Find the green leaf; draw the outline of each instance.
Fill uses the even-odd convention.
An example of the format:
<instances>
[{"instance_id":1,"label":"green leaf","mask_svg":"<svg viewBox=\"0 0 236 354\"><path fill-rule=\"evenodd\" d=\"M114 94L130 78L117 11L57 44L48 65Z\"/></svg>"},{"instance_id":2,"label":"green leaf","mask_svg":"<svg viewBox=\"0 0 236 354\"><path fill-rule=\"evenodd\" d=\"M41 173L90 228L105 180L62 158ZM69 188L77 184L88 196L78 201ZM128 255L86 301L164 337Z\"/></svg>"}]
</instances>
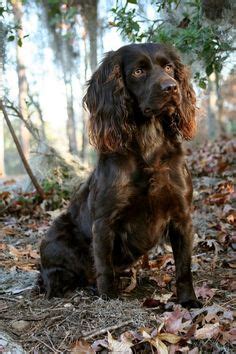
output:
<instances>
[{"instance_id":1,"label":"green leaf","mask_svg":"<svg viewBox=\"0 0 236 354\"><path fill-rule=\"evenodd\" d=\"M23 43L21 38L20 37L17 41L18 46L21 47L22 47L22 45Z\"/></svg>"},{"instance_id":2,"label":"green leaf","mask_svg":"<svg viewBox=\"0 0 236 354\"><path fill-rule=\"evenodd\" d=\"M0 16L3 16L4 11L5 11L4 7L0 6Z\"/></svg>"},{"instance_id":3,"label":"green leaf","mask_svg":"<svg viewBox=\"0 0 236 354\"><path fill-rule=\"evenodd\" d=\"M207 76L209 76L213 73L214 69L213 71L213 67L212 63L207 66L205 71L206 71Z\"/></svg>"},{"instance_id":4,"label":"green leaf","mask_svg":"<svg viewBox=\"0 0 236 354\"><path fill-rule=\"evenodd\" d=\"M132 27L133 27L134 30L138 32L140 28L139 24L136 22L134 22Z\"/></svg>"},{"instance_id":5,"label":"green leaf","mask_svg":"<svg viewBox=\"0 0 236 354\"><path fill-rule=\"evenodd\" d=\"M128 3L137 4L137 0L127 0Z\"/></svg>"},{"instance_id":6,"label":"green leaf","mask_svg":"<svg viewBox=\"0 0 236 354\"><path fill-rule=\"evenodd\" d=\"M7 40L10 42L15 40L15 36L14 35L10 35Z\"/></svg>"},{"instance_id":7,"label":"green leaf","mask_svg":"<svg viewBox=\"0 0 236 354\"><path fill-rule=\"evenodd\" d=\"M198 84L200 88L204 89L205 90L207 86L205 80L204 79L200 79Z\"/></svg>"}]
</instances>

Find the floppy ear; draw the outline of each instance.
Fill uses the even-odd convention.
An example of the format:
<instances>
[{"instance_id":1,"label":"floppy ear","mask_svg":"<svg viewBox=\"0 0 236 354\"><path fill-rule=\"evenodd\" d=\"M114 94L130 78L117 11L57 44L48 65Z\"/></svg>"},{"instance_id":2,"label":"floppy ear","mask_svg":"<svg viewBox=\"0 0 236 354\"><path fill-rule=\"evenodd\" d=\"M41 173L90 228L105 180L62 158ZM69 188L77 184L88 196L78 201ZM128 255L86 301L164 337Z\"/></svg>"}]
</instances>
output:
<instances>
[{"instance_id":1,"label":"floppy ear","mask_svg":"<svg viewBox=\"0 0 236 354\"><path fill-rule=\"evenodd\" d=\"M191 140L195 136L196 132L196 121L195 117L196 111L196 98L195 93L190 82L190 75L189 71L186 66L183 65L178 58L176 62L176 78L179 83L182 97L182 101L178 113L179 117L178 128L182 136L186 140Z\"/></svg>"},{"instance_id":2,"label":"floppy ear","mask_svg":"<svg viewBox=\"0 0 236 354\"><path fill-rule=\"evenodd\" d=\"M128 99L128 95L126 91L122 76L120 60L117 52L109 52L98 69L92 76L88 84L87 92L83 100L84 105L87 107L90 113L89 126L89 132L90 142L101 152L112 152L123 151L128 145L132 136L132 124L128 120L128 112L126 103Z\"/></svg>"}]
</instances>

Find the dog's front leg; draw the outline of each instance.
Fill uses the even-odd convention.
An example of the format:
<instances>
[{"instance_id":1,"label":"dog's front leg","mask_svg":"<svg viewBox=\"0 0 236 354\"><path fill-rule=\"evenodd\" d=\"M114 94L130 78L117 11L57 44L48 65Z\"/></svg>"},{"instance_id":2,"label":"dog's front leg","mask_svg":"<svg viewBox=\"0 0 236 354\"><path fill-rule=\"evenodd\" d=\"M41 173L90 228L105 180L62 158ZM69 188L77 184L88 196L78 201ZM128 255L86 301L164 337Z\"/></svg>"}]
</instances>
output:
<instances>
[{"instance_id":1,"label":"dog's front leg","mask_svg":"<svg viewBox=\"0 0 236 354\"><path fill-rule=\"evenodd\" d=\"M109 220L105 218L100 218L94 222L93 227L93 245L94 259L97 276L97 283L98 291L100 295L105 294L112 298L115 295L114 280L115 273L114 272L112 256L113 252L114 232L109 224Z\"/></svg>"},{"instance_id":2,"label":"dog's front leg","mask_svg":"<svg viewBox=\"0 0 236 354\"><path fill-rule=\"evenodd\" d=\"M201 307L201 303L197 299L194 290L192 281L191 266L192 245L193 237L191 219L189 215L186 219L181 222L177 222L171 221L169 228L169 234L174 256L175 261L176 273L176 282L177 296L178 302L184 306L189 308L194 307Z\"/></svg>"}]
</instances>

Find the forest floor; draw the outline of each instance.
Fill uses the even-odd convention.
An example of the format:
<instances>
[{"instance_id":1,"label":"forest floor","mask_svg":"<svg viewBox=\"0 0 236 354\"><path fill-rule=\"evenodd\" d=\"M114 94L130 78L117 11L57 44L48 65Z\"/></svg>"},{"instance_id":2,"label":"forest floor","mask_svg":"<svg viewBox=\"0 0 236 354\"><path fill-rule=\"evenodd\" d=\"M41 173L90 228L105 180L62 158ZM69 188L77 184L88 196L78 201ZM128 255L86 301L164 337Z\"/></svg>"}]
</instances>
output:
<instances>
[{"instance_id":1,"label":"forest floor","mask_svg":"<svg viewBox=\"0 0 236 354\"><path fill-rule=\"evenodd\" d=\"M175 302L175 287L174 264L170 246L158 247L150 253L148 261L141 261L132 272L125 274L122 282L125 289L116 300L103 299L94 295L90 289L78 290L62 299L55 298L48 301L43 295L37 295L32 291L38 272L39 256L38 252L40 241L54 218L61 211L57 210L50 212L46 211L43 204L38 205L31 203L30 194L20 194L12 188L14 181L6 180L0 184L0 243L1 256L0 317L0 352L33 353L61 352L84 353L106 352L135 353L159 353L163 354L180 352L193 354L202 353L234 353L233 345L236 341L236 331L234 319L235 303L234 292L236 285L234 252L236 247L236 236L234 229L236 218L233 178L236 173L233 161L236 150L235 142L227 138L220 141L206 144L200 148L188 149L188 164L193 175L194 189L193 218L195 230L192 269L196 293L203 304L203 308L186 310Z\"/></svg>"}]
</instances>

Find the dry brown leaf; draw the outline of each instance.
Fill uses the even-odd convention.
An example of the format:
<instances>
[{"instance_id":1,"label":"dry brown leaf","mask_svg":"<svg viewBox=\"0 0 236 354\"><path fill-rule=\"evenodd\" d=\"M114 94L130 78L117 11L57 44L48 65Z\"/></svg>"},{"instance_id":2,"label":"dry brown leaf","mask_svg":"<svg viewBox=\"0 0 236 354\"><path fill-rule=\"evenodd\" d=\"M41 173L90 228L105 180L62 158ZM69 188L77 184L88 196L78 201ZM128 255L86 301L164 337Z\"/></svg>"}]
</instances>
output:
<instances>
[{"instance_id":1,"label":"dry brown leaf","mask_svg":"<svg viewBox=\"0 0 236 354\"><path fill-rule=\"evenodd\" d=\"M123 353L132 354L132 352L131 347L134 345L129 341L125 341L121 342L117 340L115 340L112 336L110 332L108 332L108 348L110 352L115 354L116 353Z\"/></svg>"},{"instance_id":2,"label":"dry brown leaf","mask_svg":"<svg viewBox=\"0 0 236 354\"><path fill-rule=\"evenodd\" d=\"M195 339L210 339L217 336L219 333L220 332L219 323L214 323L216 324L207 324L203 327L197 330L196 329L195 335Z\"/></svg>"},{"instance_id":3,"label":"dry brown leaf","mask_svg":"<svg viewBox=\"0 0 236 354\"><path fill-rule=\"evenodd\" d=\"M28 245L27 248L28 254L31 258L36 259L40 258L39 257L39 252L37 250L33 250L31 245Z\"/></svg>"},{"instance_id":4,"label":"dry brown leaf","mask_svg":"<svg viewBox=\"0 0 236 354\"><path fill-rule=\"evenodd\" d=\"M157 337L155 338L154 338L149 341L148 342L152 345L158 350L158 354L168 354L168 349L166 345Z\"/></svg>"},{"instance_id":5,"label":"dry brown leaf","mask_svg":"<svg viewBox=\"0 0 236 354\"><path fill-rule=\"evenodd\" d=\"M171 344L175 344L179 342L181 338L181 337L178 336L174 334L170 333L159 333L158 336L159 339L166 341Z\"/></svg>"},{"instance_id":6,"label":"dry brown leaf","mask_svg":"<svg viewBox=\"0 0 236 354\"><path fill-rule=\"evenodd\" d=\"M15 228L7 227L3 227L2 230L3 234L8 235L15 235L17 231L16 230Z\"/></svg>"},{"instance_id":7,"label":"dry brown leaf","mask_svg":"<svg viewBox=\"0 0 236 354\"><path fill-rule=\"evenodd\" d=\"M25 251L19 250L13 246L12 245L8 245L8 247L10 254L17 258L18 258L24 255L25 253Z\"/></svg>"},{"instance_id":8,"label":"dry brown leaf","mask_svg":"<svg viewBox=\"0 0 236 354\"><path fill-rule=\"evenodd\" d=\"M149 262L150 268L156 269L154 268L156 268L160 269L164 267L169 263L174 264L173 254L166 254L162 256L158 256L156 260L155 261L151 261Z\"/></svg>"},{"instance_id":9,"label":"dry brown leaf","mask_svg":"<svg viewBox=\"0 0 236 354\"><path fill-rule=\"evenodd\" d=\"M38 259L39 257L38 251L37 250L33 250L31 245L27 245L27 247L26 248L18 249L15 247L11 245L8 245L8 248L10 252L10 254L17 258L28 256L34 259Z\"/></svg>"},{"instance_id":10,"label":"dry brown leaf","mask_svg":"<svg viewBox=\"0 0 236 354\"><path fill-rule=\"evenodd\" d=\"M95 350L93 350L91 346L86 340L82 339L80 340L78 340L72 345L70 353L78 354L92 354L96 353Z\"/></svg>"},{"instance_id":11,"label":"dry brown leaf","mask_svg":"<svg viewBox=\"0 0 236 354\"><path fill-rule=\"evenodd\" d=\"M236 220L236 211L232 213L227 216L226 218L228 222L228 223L233 224L234 224L234 223Z\"/></svg>"},{"instance_id":12,"label":"dry brown leaf","mask_svg":"<svg viewBox=\"0 0 236 354\"><path fill-rule=\"evenodd\" d=\"M124 292L129 293L135 289L137 285L137 269L133 267L134 268L131 268L132 275L131 277L131 281L129 285L124 289Z\"/></svg>"},{"instance_id":13,"label":"dry brown leaf","mask_svg":"<svg viewBox=\"0 0 236 354\"><path fill-rule=\"evenodd\" d=\"M208 288L210 287L204 282L202 286L200 287L195 287L196 296L199 297L200 297L204 300L206 299L210 299L215 295L216 289L212 288Z\"/></svg>"},{"instance_id":14,"label":"dry brown leaf","mask_svg":"<svg viewBox=\"0 0 236 354\"><path fill-rule=\"evenodd\" d=\"M184 329L182 328L184 328L191 323L191 318L190 314L186 309L182 309L180 306L176 306L173 312L165 312L164 322L165 324L165 328L168 333L172 333L175 334Z\"/></svg>"},{"instance_id":15,"label":"dry brown leaf","mask_svg":"<svg viewBox=\"0 0 236 354\"><path fill-rule=\"evenodd\" d=\"M4 243L0 243L0 250L2 251L6 249L6 244Z\"/></svg>"},{"instance_id":16,"label":"dry brown leaf","mask_svg":"<svg viewBox=\"0 0 236 354\"><path fill-rule=\"evenodd\" d=\"M163 303L166 304L172 296L174 294L172 293L166 293L168 294L156 295L154 297L155 300L159 300L161 302L159 303Z\"/></svg>"}]
</instances>

